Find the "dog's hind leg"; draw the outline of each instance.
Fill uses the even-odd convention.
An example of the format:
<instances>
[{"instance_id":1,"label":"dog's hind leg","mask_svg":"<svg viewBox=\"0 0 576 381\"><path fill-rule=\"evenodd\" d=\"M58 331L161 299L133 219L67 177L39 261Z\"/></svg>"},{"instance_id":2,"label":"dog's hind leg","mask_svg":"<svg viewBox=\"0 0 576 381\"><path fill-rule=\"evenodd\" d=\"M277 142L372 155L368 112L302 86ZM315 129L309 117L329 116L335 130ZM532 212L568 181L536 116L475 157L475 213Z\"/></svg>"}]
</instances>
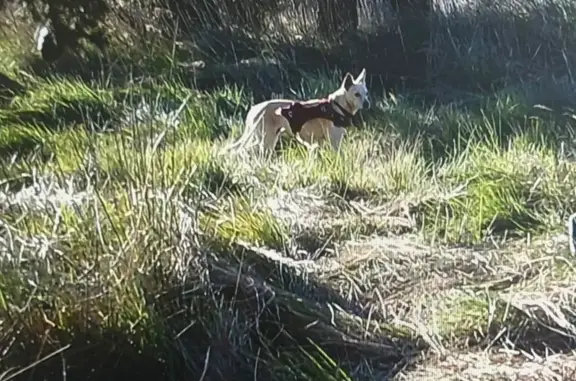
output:
<instances>
[{"instance_id":1,"label":"dog's hind leg","mask_svg":"<svg viewBox=\"0 0 576 381\"><path fill-rule=\"evenodd\" d=\"M281 126L274 129L269 129L263 126L264 135L261 140L262 144L262 151L266 156L270 156L278 142L280 135L285 131L285 127Z\"/></svg>"},{"instance_id":2,"label":"dog's hind leg","mask_svg":"<svg viewBox=\"0 0 576 381\"><path fill-rule=\"evenodd\" d=\"M253 118L247 116L244 127L244 131L241 137L235 142L229 145L226 149L226 151L237 150L242 150L251 147L255 139L257 144L261 141L262 137L262 127L265 110L264 108L261 108L256 114Z\"/></svg>"}]
</instances>

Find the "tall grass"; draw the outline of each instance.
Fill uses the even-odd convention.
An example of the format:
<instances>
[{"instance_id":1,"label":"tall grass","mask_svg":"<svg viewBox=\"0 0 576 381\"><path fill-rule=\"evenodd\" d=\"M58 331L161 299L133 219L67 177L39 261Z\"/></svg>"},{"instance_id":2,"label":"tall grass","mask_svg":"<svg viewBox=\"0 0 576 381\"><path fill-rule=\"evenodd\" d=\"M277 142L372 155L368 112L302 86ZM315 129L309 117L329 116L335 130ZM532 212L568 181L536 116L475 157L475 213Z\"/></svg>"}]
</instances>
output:
<instances>
[{"instance_id":1,"label":"tall grass","mask_svg":"<svg viewBox=\"0 0 576 381\"><path fill-rule=\"evenodd\" d=\"M78 76L57 66L40 70L30 63L23 36L14 33L2 43L1 70L27 88L5 102L0 111L0 340L2 379L154 376L158 378L317 380L384 379L400 374L417 379L433 369L448 377L454 367L433 365L460 356L482 356L483 371L498 369L496 351L538 353L549 370L558 370L549 353L563 353L567 370L575 363L569 354L574 333L573 268L563 233L565 218L575 210L576 168L574 164L571 61L572 4L552 0L539 4L452 9L435 15L428 53L428 82L418 90L372 91L375 107L361 116L344 140L342 156L323 148L311 153L287 141L271 160L221 153L222 145L239 135L248 105L270 93L302 98L321 96L337 86L343 71L303 71L275 52L278 63L249 67L207 63L203 78L225 74L225 83L188 86L197 79L177 62L179 41L133 41L133 50L117 41L116 50L125 49L122 63L133 59L133 66L101 64L99 75L83 66L89 59L74 57Z\"/></svg>"}]
</instances>

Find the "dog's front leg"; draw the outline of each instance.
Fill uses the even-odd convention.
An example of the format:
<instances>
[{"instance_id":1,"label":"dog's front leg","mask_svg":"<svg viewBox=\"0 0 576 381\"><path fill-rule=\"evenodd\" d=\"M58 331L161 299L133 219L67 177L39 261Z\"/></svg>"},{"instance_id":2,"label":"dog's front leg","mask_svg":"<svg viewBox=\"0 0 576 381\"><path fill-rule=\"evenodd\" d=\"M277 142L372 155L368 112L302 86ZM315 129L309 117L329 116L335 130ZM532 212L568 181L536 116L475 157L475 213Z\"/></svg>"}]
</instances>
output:
<instances>
[{"instance_id":1,"label":"dog's front leg","mask_svg":"<svg viewBox=\"0 0 576 381\"><path fill-rule=\"evenodd\" d=\"M340 148L342 140L346 132L345 128L332 126L329 133L330 142L333 149L340 154L342 154Z\"/></svg>"}]
</instances>

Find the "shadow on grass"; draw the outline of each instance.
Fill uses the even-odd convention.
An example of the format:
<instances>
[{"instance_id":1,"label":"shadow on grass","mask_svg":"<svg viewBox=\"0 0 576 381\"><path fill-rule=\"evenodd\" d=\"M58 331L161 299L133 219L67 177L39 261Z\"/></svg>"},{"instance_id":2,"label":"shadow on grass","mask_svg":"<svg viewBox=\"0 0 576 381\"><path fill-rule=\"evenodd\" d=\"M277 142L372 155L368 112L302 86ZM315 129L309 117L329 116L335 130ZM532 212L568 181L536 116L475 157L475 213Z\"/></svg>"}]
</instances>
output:
<instances>
[{"instance_id":1,"label":"shadow on grass","mask_svg":"<svg viewBox=\"0 0 576 381\"><path fill-rule=\"evenodd\" d=\"M370 199L377 196L375 192L359 187L349 185L345 179L339 178L332 181L330 189L333 193L339 196L344 200L349 201L356 201Z\"/></svg>"},{"instance_id":2,"label":"shadow on grass","mask_svg":"<svg viewBox=\"0 0 576 381\"><path fill-rule=\"evenodd\" d=\"M13 137L9 140L0 141L0 158L9 158L15 155L29 155L36 152L41 151L43 141L40 137L26 134L21 134L21 135Z\"/></svg>"},{"instance_id":3,"label":"shadow on grass","mask_svg":"<svg viewBox=\"0 0 576 381\"><path fill-rule=\"evenodd\" d=\"M26 334L20 333L16 338L27 347L11 348L2 360L4 367L23 367L70 344L68 349L33 366L15 379L22 380L61 380L64 374L71 379L97 379L120 380L147 375L159 379L189 379L228 380L233 373L235 381L260 379L279 380L337 371L336 366L326 362L318 347L337 362L342 369L351 373L357 365L370 361L381 372L391 376L409 362L425 345L399 333L387 330L377 338L364 339L363 328L350 319L335 313L326 303L339 303L350 315L357 315L336 292L311 277L304 278L293 266L280 266L276 261L249 250L214 245L214 250L196 254L195 264L187 269L187 279L182 286L174 287L179 281L157 276L155 290L149 289L145 296L148 301L146 316L153 317L154 324L137 326L124 332L89 326L87 321L77 321L78 325L61 331L41 321ZM314 360L307 357L303 350L312 355Z\"/></svg>"},{"instance_id":4,"label":"shadow on grass","mask_svg":"<svg viewBox=\"0 0 576 381\"><path fill-rule=\"evenodd\" d=\"M80 99L74 100L56 100L54 105L45 109L31 110L6 110L0 113L0 122L6 125L20 124L23 125L40 125L50 129L58 130L57 129L73 127L86 123L89 119L105 121L109 122L113 121L114 111L109 105L105 104L98 100Z\"/></svg>"},{"instance_id":5,"label":"shadow on grass","mask_svg":"<svg viewBox=\"0 0 576 381\"><path fill-rule=\"evenodd\" d=\"M339 363L345 371L350 371L365 358L380 364L380 371L388 370L390 375L425 346L393 332L388 332L377 339L367 340L361 338L361 329L346 319L334 315L327 303L336 303L353 316L364 315L362 311L333 290L312 277L303 277L293 266L282 266L264 254L240 247L231 256L231 251L222 247L214 252L213 259L209 260L211 288L201 307L205 310L219 309L223 315L217 320L205 319L180 337L186 348L203 340L214 343L212 358L218 365L210 368L208 375L220 379L217 373L239 375L241 379L253 379L255 366L255 349L260 348L263 359L267 358L270 366L258 368L259 376L266 379L281 380L290 375L295 375L299 369L290 369L290 357L298 359L298 348L312 349L310 341L314 342ZM195 304L201 290L185 288L180 292L179 303L183 304L180 308ZM231 322L221 321L226 317L239 316L238 325L230 326ZM198 365L201 366L206 352L202 349L196 352ZM242 345L230 353L230 346L233 342ZM184 328L182 320L175 328L175 333ZM234 332L238 337L231 337L229 332ZM209 332L217 334L210 338ZM279 366L284 361L285 369ZM214 330L214 323L220 328Z\"/></svg>"},{"instance_id":6,"label":"shadow on grass","mask_svg":"<svg viewBox=\"0 0 576 381\"><path fill-rule=\"evenodd\" d=\"M243 181L233 177L231 172L230 172L214 161L209 161L200 169L201 183L201 188L210 192L216 195L220 195L224 193L235 195L241 195L248 191L247 184L243 182Z\"/></svg>"},{"instance_id":7,"label":"shadow on grass","mask_svg":"<svg viewBox=\"0 0 576 381\"><path fill-rule=\"evenodd\" d=\"M180 106L183 96L179 88L174 89L166 86L148 86L144 84L118 89L98 89L101 93L91 91L84 88L86 84L81 84L79 90L75 93L76 82L48 85L34 89L14 103L0 110L0 158L8 158L15 154L24 155L34 152L37 148L41 148L46 139L59 140L54 134L65 133L82 129L90 134L113 133L136 126L145 126L130 133L137 138L149 138L149 134L164 127L169 120L171 112ZM219 131L209 131L215 134Z\"/></svg>"},{"instance_id":8,"label":"shadow on grass","mask_svg":"<svg viewBox=\"0 0 576 381\"><path fill-rule=\"evenodd\" d=\"M23 343L23 348L2 359L4 369L14 368L5 375L14 380L30 381L41 380L60 380L64 379L93 381L100 380L119 380L151 378L156 379L164 379L168 377L170 368L163 360L164 354L155 353L151 347L147 354L142 352L126 332L107 330L94 333L67 332L55 328L46 330L43 339L48 341L43 345L37 345L38 333L21 331L16 338L18 342ZM24 358L28 358L27 363L21 362ZM24 370L26 366L30 367Z\"/></svg>"},{"instance_id":9,"label":"shadow on grass","mask_svg":"<svg viewBox=\"0 0 576 381\"><path fill-rule=\"evenodd\" d=\"M60 99L54 99L52 106L40 107L36 109L28 109L28 107L11 107L0 110L0 155L0 159L9 159L17 155L19 160L25 157L29 159L34 157L45 163L55 152L51 152L45 144L52 134L72 129L84 129L91 133L107 132L118 128L120 122L118 110L107 104L97 99L76 99L72 100Z\"/></svg>"},{"instance_id":10,"label":"shadow on grass","mask_svg":"<svg viewBox=\"0 0 576 381\"><path fill-rule=\"evenodd\" d=\"M0 106L4 106L10 103L13 98L18 95L23 93L25 91L25 87L21 84L2 73L0 73Z\"/></svg>"}]
</instances>

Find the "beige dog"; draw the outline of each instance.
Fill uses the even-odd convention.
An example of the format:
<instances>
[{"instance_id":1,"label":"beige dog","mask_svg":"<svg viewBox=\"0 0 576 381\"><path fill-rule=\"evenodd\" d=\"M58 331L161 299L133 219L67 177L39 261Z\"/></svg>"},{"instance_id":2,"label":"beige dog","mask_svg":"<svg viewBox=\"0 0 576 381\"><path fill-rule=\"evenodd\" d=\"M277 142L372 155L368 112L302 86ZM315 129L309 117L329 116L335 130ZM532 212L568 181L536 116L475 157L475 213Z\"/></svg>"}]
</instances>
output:
<instances>
[{"instance_id":1,"label":"beige dog","mask_svg":"<svg viewBox=\"0 0 576 381\"><path fill-rule=\"evenodd\" d=\"M246 117L245 124L245 129L240 139L228 148L235 150L258 144L260 152L268 154L274 149L281 134L287 132L295 136L297 141L310 149L316 148L319 142L329 140L333 149L339 151L341 142L346 129L351 123L352 116L361 109L370 107L366 83L366 72L364 68L355 80L350 73L346 74L339 89L332 93L325 99L318 99L307 101L298 101L283 99L275 99L262 102L252 106Z\"/></svg>"}]
</instances>

